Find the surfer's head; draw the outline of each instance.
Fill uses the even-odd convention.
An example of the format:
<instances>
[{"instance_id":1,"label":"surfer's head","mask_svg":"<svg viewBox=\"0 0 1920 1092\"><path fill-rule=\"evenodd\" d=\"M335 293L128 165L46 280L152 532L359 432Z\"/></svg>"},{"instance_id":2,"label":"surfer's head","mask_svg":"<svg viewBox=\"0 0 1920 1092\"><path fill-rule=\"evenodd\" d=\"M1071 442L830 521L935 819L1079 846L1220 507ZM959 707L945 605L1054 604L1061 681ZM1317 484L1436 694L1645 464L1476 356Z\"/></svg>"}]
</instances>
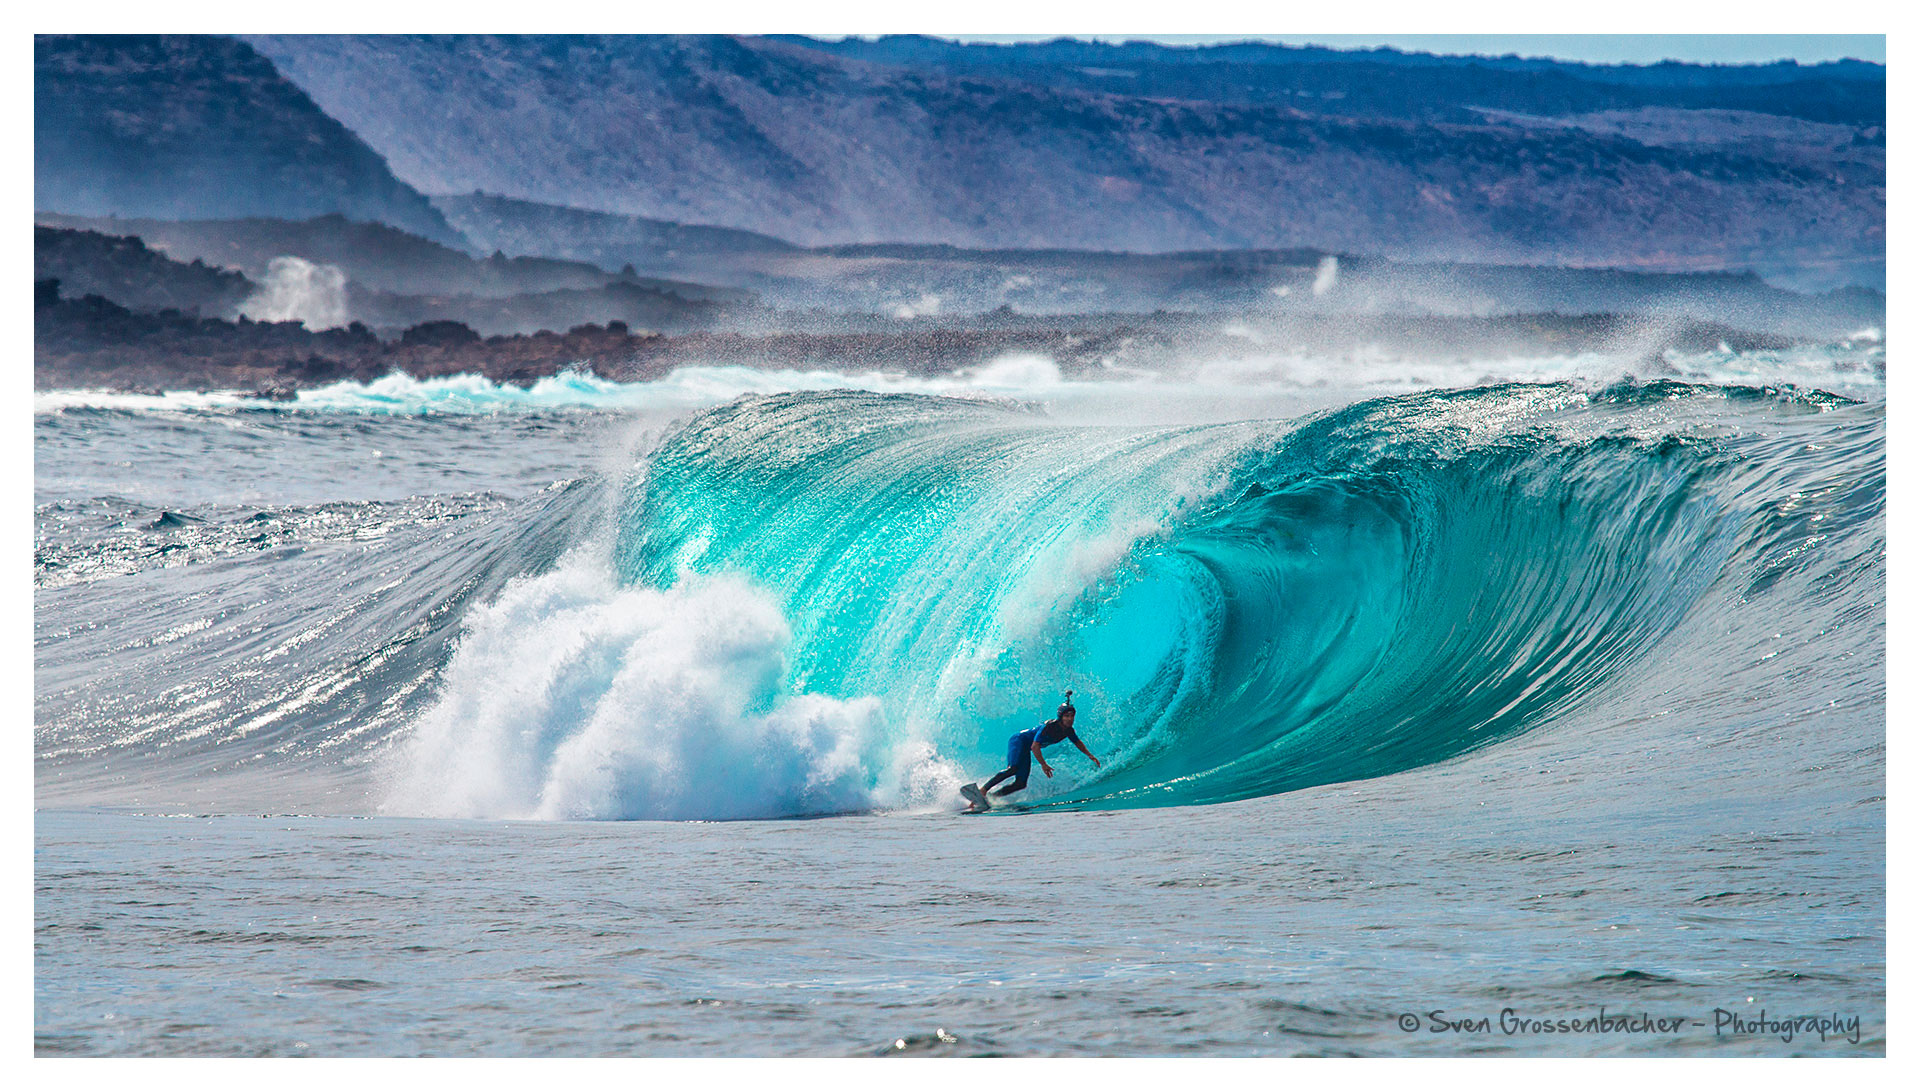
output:
<instances>
[{"instance_id":1,"label":"surfer's head","mask_svg":"<svg viewBox=\"0 0 1920 1092\"><path fill-rule=\"evenodd\" d=\"M1076 713L1075 707L1070 703L1062 703L1057 710L1057 719L1071 725Z\"/></svg>"}]
</instances>

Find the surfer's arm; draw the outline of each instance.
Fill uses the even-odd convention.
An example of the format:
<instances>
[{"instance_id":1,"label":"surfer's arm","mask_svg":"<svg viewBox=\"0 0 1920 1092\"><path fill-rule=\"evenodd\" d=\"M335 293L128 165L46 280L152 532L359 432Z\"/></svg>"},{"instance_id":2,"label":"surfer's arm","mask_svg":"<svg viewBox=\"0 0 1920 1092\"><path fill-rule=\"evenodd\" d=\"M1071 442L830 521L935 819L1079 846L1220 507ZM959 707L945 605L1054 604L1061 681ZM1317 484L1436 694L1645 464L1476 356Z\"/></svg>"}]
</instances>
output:
<instances>
[{"instance_id":1,"label":"surfer's arm","mask_svg":"<svg viewBox=\"0 0 1920 1092\"><path fill-rule=\"evenodd\" d=\"M1075 746L1098 768L1102 765L1097 757L1096 758L1075 733L1070 732L1069 737Z\"/></svg>"},{"instance_id":2,"label":"surfer's arm","mask_svg":"<svg viewBox=\"0 0 1920 1092\"><path fill-rule=\"evenodd\" d=\"M1041 745L1036 736L1030 747L1032 755L1039 763L1046 776L1050 778L1053 776L1053 771L1044 758Z\"/></svg>"}]
</instances>

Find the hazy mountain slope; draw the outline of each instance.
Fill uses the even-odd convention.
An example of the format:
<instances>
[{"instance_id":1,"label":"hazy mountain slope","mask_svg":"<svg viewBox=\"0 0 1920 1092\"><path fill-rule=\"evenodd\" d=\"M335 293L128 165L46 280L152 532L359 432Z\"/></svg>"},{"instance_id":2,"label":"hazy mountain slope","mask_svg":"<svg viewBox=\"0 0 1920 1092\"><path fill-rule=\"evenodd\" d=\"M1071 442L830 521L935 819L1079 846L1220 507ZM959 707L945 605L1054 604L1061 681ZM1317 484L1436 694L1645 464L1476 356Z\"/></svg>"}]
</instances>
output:
<instances>
[{"instance_id":1,"label":"hazy mountain slope","mask_svg":"<svg viewBox=\"0 0 1920 1092\"><path fill-rule=\"evenodd\" d=\"M935 64L879 64L803 42L723 38L281 38L253 39L286 73L387 157L398 174L426 193L488 192L532 201L759 231L805 244L883 240L1112 249L1309 246L1398 257L1693 268L1877 258L1884 250L1884 148L1871 81L1829 80L1827 115L1849 117L1851 156L1781 157L1743 143L1641 143L1618 124L1545 126L1446 109L1447 121L1341 114L1230 94L1170 99L1082 85L1103 75L1041 79L1031 71L951 72ZM1493 72L1561 87L1564 110L1683 109L1693 88L1599 86L1558 72ZM1706 89L1717 95L1813 102L1821 95L1755 85ZM1543 111L1551 99L1518 92L1472 104L1492 109ZM1399 70L1449 73L1468 88L1447 102L1468 103L1480 70L1401 64ZM1214 83L1239 70L1215 65Z\"/></svg>"},{"instance_id":2,"label":"hazy mountain slope","mask_svg":"<svg viewBox=\"0 0 1920 1092\"><path fill-rule=\"evenodd\" d=\"M480 193L433 197L433 203L461 233L481 249L581 260L612 269L635 260L635 254L676 259L697 266L701 261L759 254L791 254L799 248L784 240L752 232L685 224L633 216L530 202Z\"/></svg>"},{"instance_id":3,"label":"hazy mountain slope","mask_svg":"<svg viewBox=\"0 0 1920 1092\"><path fill-rule=\"evenodd\" d=\"M147 247L139 238L35 225L34 281L58 280L60 293L75 298L96 294L133 310L175 309L194 315L227 316L254 291L254 285L241 273L196 261L179 263Z\"/></svg>"},{"instance_id":4,"label":"hazy mountain slope","mask_svg":"<svg viewBox=\"0 0 1920 1092\"><path fill-rule=\"evenodd\" d=\"M424 198L396 178L379 155L313 103L249 45L224 36L36 36L34 47L35 208L75 214L191 218L260 216L303 217L332 212L389 223L443 242L458 243L458 237Z\"/></svg>"}]
</instances>

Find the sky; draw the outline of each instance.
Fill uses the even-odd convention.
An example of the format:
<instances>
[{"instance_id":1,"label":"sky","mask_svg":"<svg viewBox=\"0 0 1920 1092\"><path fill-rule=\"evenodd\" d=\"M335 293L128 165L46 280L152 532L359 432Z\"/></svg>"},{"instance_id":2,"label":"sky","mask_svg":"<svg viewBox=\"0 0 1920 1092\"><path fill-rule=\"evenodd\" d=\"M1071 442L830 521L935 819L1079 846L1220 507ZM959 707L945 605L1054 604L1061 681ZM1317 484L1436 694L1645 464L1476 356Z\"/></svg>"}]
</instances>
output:
<instances>
[{"instance_id":1,"label":"sky","mask_svg":"<svg viewBox=\"0 0 1920 1092\"><path fill-rule=\"evenodd\" d=\"M1074 35L1106 41L1140 39L1186 45L1259 39L1293 45L1318 44L1347 50L1383 46L1428 53L1542 56L1596 63L1654 63L1668 59L1704 63L1753 63L1787 59L1808 63L1846 58L1886 63L1884 35L1782 34L1527 34L1499 35L1438 34L1198 35ZM1002 42L1044 40L1056 35L951 35L961 40Z\"/></svg>"}]
</instances>

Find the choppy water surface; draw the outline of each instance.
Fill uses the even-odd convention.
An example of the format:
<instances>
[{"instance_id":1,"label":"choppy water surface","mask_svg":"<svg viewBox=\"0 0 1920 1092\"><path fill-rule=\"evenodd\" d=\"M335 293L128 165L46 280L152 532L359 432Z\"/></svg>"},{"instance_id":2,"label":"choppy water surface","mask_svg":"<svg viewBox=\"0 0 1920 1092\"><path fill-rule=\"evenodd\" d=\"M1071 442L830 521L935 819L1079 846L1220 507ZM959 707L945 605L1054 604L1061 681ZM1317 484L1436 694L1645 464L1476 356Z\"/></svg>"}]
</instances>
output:
<instances>
[{"instance_id":1,"label":"choppy water surface","mask_svg":"<svg viewBox=\"0 0 1920 1092\"><path fill-rule=\"evenodd\" d=\"M335 388L282 408L218 396L42 395L36 416L36 1046L41 1053L1884 1053L1884 365L1839 354L1819 360L1705 359L1685 381L1542 375L1537 361L1467 389L1279 383L1068 383L1032 361L941 384L709 370L632 388L572 378L526 393L469 381ZM1101 770L1066 752L1017 809L963 819L954 787L996 769L1006 735L1038 718L1070 684Z\"/></svg>"}]
</instances>

